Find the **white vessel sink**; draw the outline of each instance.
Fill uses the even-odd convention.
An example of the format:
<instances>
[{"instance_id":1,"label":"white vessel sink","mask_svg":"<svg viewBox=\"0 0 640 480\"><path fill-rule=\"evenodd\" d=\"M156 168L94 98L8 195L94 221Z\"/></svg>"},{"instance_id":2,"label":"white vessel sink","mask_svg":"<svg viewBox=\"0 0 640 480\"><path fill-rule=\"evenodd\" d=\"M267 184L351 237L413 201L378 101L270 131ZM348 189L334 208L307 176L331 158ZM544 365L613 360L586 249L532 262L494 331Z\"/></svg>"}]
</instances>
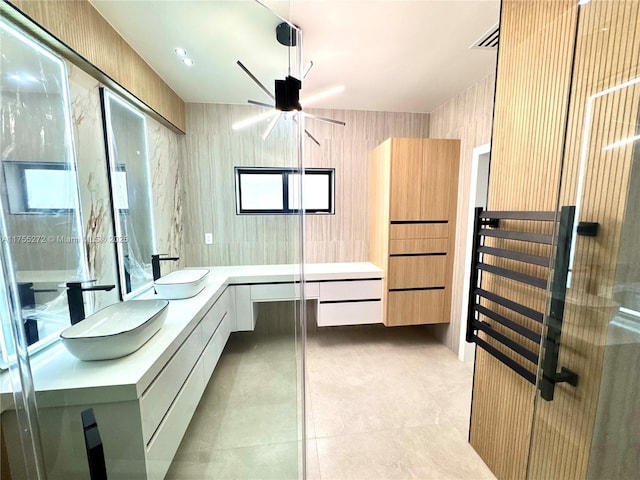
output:
<instances>
[{"instance_id":1,"label":"white vessel sink","mask_svg":"<svg viewBox=\"0 0 640 480\"><path fill-rule=\"evenodd\" d=\"M165 320L169 303L165 300L132 300L111 305L91 315L84 320L64 330L60 335L63 344L72 355L81 360L104 360L122 357L134 352L144 345L161 327Z\"/></svg>"},{"instance_id":2,"label":"white vessel sink","mask_svg":"<svg viewBox=\"0 0 640 480\"><path fill-rule=\"evenodd\" d=\"M206 286L209 269L185 269L172 272L162 277L154 282L155 289L158 295L165 299L173 300L174 299L183 299L192 297L196 295Z\"/></svg>"}]
</instances>

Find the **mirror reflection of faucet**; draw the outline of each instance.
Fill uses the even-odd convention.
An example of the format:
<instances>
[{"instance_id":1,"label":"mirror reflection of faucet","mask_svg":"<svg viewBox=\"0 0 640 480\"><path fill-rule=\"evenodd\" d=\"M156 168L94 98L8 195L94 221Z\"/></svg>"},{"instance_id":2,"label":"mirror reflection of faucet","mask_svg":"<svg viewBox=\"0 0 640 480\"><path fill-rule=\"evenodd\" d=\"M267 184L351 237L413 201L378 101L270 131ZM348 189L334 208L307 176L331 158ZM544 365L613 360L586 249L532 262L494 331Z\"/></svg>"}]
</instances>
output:
<instances>
[{"instance_id":1,"label":"mirror reflection of faucet","mask_svg":"<svg viewBox=\"0 0 640 480\"><path fill-rule=\"evenodd\" d=\"M178 261L180 257L172 257L166 256L169 254L153 254L151 257L152 261L152 265L153 279L154 281L158 280L161 276L161 272L160 263L162 261Z\"/></svg>"},{"instance_id":2,"label":"mirror reflection of faucet","mask_svg":"<svg viewBox=\"0 0 640 480\"><path fill-rule=\"evenodd\" d=\"M85 319L85 314L83 292L92 291L109 291L115 288L115 285L95 285L87 287L83 287L83 283L92 283L97 280L90 280L82 282L78 281L66 283L69 309L71 324L74 325Z\"/></svg>"}]
</instances>

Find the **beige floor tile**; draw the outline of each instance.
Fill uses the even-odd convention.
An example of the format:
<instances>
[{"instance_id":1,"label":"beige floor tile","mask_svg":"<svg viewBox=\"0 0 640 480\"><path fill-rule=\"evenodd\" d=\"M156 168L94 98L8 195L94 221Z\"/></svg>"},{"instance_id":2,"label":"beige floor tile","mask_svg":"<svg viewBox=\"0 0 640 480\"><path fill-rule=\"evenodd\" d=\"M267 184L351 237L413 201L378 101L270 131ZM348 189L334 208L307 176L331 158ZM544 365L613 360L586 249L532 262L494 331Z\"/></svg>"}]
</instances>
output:
<instances>
[{"instance_id":1,"label":"beige floor tile","mask_svg":"<svg viewBox=\"0 0 640 480\"><path fill-rule=\"evenodd\" d=\"M299 480L298 461L298 442L293 442L237 448L213 451L207 462L186 461L180 458L175 459L166 479L171 480L196 479L201 480L295 480Z\"/></svg>"},{"instance_id":2,"label":"beige floor tile","mask_svg":"<svg viewBox=\"0 0 640 480\"><path fill-rule=\"evenodd\" d=\"M308 480L455 479L494 478L467 442L472 374L472 365L460 363L454 354L431 338L424 327L389 329L377 326L310 329L308 338L306 395L307 475ZM300 394L293 339L285 332L263 332L233 334L187 432L167 478L172 479L296 479L300 445L298 441L300 413L298 406Z\"/></svg>"},{"instance_id":3,"label":"beige floor tile","mask_svg":"<svg viewBox=\"0 0 640 480\"><path fill-rule=\"evenodd\" d=\"M317 445L321 476L322 480L392 480L396 479L445 480L475 480L495 478L490 471L455 427L447 425L433 425L424 427L321 438L317 439Z\"/></svg>"},{"instance_id":4,"label":"beige floor tile","mask_svg":"<svg viewBox=\"0 0 640 480\"><path fill-rule=\"evenodd\" d=\"M308 368L307 379L310 386L316 437L320 437L443 423L451 423L444 410L445 406L455 412L458 407L451 407L430 393L435 385L442 382L442 374L455 376L457 358L443 346L422 335L422 330L416 329L398 335L391 330L374 329L370 331L349 329L342 331L334 329L332 337L322 334L324 343L316 350L310 349L307 361ZM463 377L468 381L467 390L471 380L465 368ZM318 338L312 335L310 342L318 346ZM465 399L461 398L456 403L464 403ZM390 331L392 339L386 337Z\"/></svg>"}]
</instances>

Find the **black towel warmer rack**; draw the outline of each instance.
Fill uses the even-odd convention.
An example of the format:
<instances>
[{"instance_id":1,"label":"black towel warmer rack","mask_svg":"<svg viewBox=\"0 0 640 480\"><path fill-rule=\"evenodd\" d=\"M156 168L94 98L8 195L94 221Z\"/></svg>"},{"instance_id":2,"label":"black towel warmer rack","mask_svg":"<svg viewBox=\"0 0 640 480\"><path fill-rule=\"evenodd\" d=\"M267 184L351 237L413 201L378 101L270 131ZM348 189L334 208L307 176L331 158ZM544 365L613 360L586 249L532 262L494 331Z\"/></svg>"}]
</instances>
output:
<instances>
[{"instance_id":1,"label":"black towel warmer rack","mask_svg":"<svg viewBox=\"0 0 640 480\"><path fill-rule=\"evenodd\" d=\"M538 353L527 348L512 338L503 334L481 318L485 317L538 344L543 342L544 350L541 366L541 375L537 382L542 398L549 401L553 399L555 384L564 382L577 386L578 374L564 367L558 371L558 359L570 260L570 252L573 235L575 212L575 206L565 206L558 212L498 211L484 211L481 207L475 210L472 262L467 322L466 341L477 345L531 383L536 385L535 370L539 363ZM545 314L482 288L481 279L482 271L543 290L547 290L547 278L540 278L509 269L485 263L484 256L488 255L549 269L551 260L550 256L534 255L512 250L485 245L484 239L488 237L554 246L558 247L554 260L553 278L550 286L552 298L543 338L539 333L482 305L481 299L487 300L542 324L545 319ZM532 233L500 229L501 220L516 220L538 222L559 222L556 242L553 234ZM581 223L577 229L577 235L596 236L598 223ZM479 336L479 331L519 355L514 358ZM534 365L534 369L515 359L520 357Z\"/></svg>"}]
</instances>

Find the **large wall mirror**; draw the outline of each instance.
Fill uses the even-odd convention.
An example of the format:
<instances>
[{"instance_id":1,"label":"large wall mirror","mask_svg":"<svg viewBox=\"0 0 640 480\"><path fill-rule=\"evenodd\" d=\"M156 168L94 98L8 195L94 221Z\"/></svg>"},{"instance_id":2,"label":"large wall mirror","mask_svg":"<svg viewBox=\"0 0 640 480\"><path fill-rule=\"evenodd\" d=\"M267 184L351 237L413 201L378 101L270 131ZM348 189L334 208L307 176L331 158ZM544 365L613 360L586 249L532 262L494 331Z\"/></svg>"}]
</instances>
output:
<instances>
[{"instance_id":1,"label":"large wall mirror","mask_svg":"<svg viewBox=\"0 0 640 480\"><path fill-rule=\"evenodd\" d=\"M82 228L77 171L73 145L66 66L59 57L31 40L0 18L0 43L3 47L0 62L0 210L2 230L2 241L5 245L2 261L15 275L22 310L21 315L29 350L34 351L58 339L59 332L70 324L65 284L69 281L87 280L86 258ZM1 360L5 362L14 353L9 346L4 344L0 335ZM3 330L7 330L9 319L2 315Z\"/></svg>"},{"instance_id":2,"label":"large wall mirror","mask_svg":"<svg viewBox=\"0 0 640 480\"><path fill-rule=\"evenodd\" d=\"M116 251L118 262L118 270L121 295L123 299L130 298L148 289L152 284L151 256L156 252L155 235L153 223L150 170L147 152L146 127L145 115L107 89L101 91L111 199L113 213Z\"/></svg>"}]
</instances>

